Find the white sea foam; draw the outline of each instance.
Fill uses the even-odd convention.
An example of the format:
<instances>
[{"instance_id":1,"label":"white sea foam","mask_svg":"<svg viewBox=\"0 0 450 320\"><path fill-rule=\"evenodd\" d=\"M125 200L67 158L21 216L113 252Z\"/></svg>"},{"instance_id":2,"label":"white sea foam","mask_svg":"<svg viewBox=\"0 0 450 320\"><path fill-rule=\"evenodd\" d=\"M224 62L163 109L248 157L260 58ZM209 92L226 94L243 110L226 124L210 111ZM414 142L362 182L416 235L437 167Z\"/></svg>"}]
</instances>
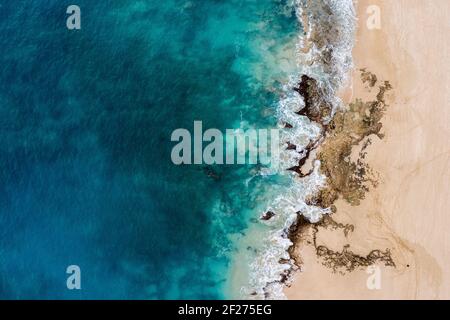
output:
<instances>
[{"instance_id":1,"label":"white sea foam","mask_svg":"<svg viewBox=\"0 0 450 320\"><path fill-rule=\"evenodd\" d=\"M293 266L288 250L293 244L288 237L289 228L298 220L298 212L302 212L305 217L312 222L318 222L323 215L329 213L329 210L307 205L305 197L309 194L318 190L325 182L324 178L319 172L319 163L316 161L314 173L304 178L292 175L292 185L284 191L286 192L279 195L268 209L276 214L270 221L263 222L268 226L268 235L260 242L259 251L254 260L250 265L250 274L253 275L250 279L250 289L257 293L256 298L283 298L282 292L283 284L281 280L288 276Z\"/></svg>"},{"instance_id":2,"label":"white sea foam","mask_svg":"<svg viewBox=\"0 0 450 320\"><path fill-rule=\"evenodd\" d=\"M280 128L289 123L293 128L282 129L281 146L280 165L277 174L286 175L292 180L289 186L277 191L277 195L266 210L275 214L270 220L260 223L264 226L257 230L259 237L257 241L253 241L255 252L248 265L250 277L248 285L241 288L241 297L261 299L284 299L283 288L295 266L287 250L293 245L288 237L290 229L297 220L299 213L313 223L318 222L324 214L328 214L330 210L306 204L307 197L317 192L325 184L325 178L319 171L320 162L315 161L313 173L303 178L288 169L294 167L305 155L305 148L310 142L318 139L321 134L321 126L295 113L306 107L303 98L292 89L297 85L302 74L308 75L316 80L321 91L322 97L328 101L335 111L340 102L336 95L337 90L341 87L352 64L351 53L353 46L355 14L352 0L293 0L296 7L298 19L308 23L306 37L300 37L297 50L299 53L297 58L301 73L293 76L283 89L284 93L279 103L278 116ZM300 48L314 37L309 53L301 53ZM296 145L296 150L285 150L288 143ZM304 15L308 16L308 20L303 20ZM260 239L262 231L264 238Z\"/></svg>"}]
</instances>

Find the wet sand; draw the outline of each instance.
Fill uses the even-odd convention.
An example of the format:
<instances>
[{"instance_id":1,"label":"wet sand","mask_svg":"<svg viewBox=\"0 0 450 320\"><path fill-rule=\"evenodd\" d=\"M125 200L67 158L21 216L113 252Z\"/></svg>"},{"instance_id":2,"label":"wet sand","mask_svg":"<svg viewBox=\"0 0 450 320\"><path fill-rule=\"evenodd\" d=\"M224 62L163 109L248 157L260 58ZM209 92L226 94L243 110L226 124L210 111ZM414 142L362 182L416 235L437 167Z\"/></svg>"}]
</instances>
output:
<instances>
[{"instance_id":1,"label":"wet sand","mask_svg":"<svg viewBox=\"0 0 450 320\"><path fill-rule=\"evenodd\" d=\"M360 69L364 68L377 76L378 81L389 81L393 88L386 97L388 106L382 121L383 140L373 134L364 160L369 165L378 183L377 187L371 187L359 205L351 204L341 198L335 203L336 211L331 217L339 226L319 227L316 232L310 227L305 228L297 241L295 253L301 261L301 271L297 272L291 285L284 291L289 299L450 299L450 211L450 138L450 75L450 65L448 61L450 42L450 2L446 0L360 0L357 5L358 27L357 40L353 54L355 67L348 87L342 94L344 101L349 103L358 98L365 100L377 93L366 83L362 83ZM317 256L316 245L322 245L336 252L342 252L345 246L355 255L366 257L374 250L389 250L396 267L389 266L379 261L381 288L370 290L366 283L370 275L365 265L350 272L344 268L335 270L323 265L324 259ZM366 11L371 4L381 8L381 29L369 30L365 24L369 16ZM356 145L353 152L359 152Z\"/></svg>"}]
</instances>

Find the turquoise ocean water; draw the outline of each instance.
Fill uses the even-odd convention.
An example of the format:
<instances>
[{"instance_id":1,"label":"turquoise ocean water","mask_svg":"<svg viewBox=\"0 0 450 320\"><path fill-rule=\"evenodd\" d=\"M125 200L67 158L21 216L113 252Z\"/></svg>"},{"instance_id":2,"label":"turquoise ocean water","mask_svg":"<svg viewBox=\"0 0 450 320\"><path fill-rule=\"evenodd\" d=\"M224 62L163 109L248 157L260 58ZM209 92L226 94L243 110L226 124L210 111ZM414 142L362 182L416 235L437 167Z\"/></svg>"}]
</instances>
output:
<instances>
[{"instance_id":1,"label":"turquoise ocean water","mask_svg":"<svg viewBox=\"0 0 450 320\"><path fill-rule=\"evenodd\" d=\"M80 0L68 4L59 0L33 1L2 0L0 4L0 250L0 299L38 298L49 299L210 299L231 297L230 266L237 249L236 237L243 236L263 209L258 201L258 193L270 191L271 178L252 178L255 168L248 166L174 166L170 160L172 131L178 128L193 130L193 120L203 120L203 127L220 129L245 127L270 128L276 125L275 111L281 86L296 67L293 52L300 30L294 10L286 0L172 0L102 1ZM66 267L73 264L81 266L82 290L66 289ZM71 31L66 28L66 8L72 3L81 7L81 30Z\"/></svg>"}]
</instances>

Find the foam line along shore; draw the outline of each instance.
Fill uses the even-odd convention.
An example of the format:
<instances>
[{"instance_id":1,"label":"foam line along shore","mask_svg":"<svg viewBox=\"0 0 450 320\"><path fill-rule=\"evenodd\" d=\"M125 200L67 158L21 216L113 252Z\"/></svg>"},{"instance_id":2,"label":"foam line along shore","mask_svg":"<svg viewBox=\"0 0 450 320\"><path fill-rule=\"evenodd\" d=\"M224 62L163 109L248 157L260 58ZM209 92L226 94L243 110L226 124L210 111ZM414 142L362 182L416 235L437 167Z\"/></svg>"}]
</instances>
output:
<instances>
[{"instance_id":1,"label":"foam line along shore","mask_svg":"<svg viewBox=\"0 0 450 320\"><path fill-rule=\"evenodd\" d=\"M353 47L355 14L352 1L335 1L331 0L315 1L302 0L294 2L297 18L302 31L298 38L296 57L299 71L291 76L289 80L284 86L278 106L278 127L282 130L280 164L275 172L267 173L283 176L288 182L278 188L274 186L270 193L271 200L260 218L262 226L256 226L247 231L246 241L241 245L244 249L253 248L254 253L248 261L249 265L249 283L241 288L239 297L252 298L280 299L285 298L283 288L291 279L292 272L298 269L298 265L290 255L289 251L293 244L289 236L300 220L305 219L311 223L316 223L332 211L329 207L319 206L309 200L326 185L326 176L320 172L320 161L314 161L313 151L322 143L327 128L335 113L341 107L338 92L341 88L352 65L351 51ZM308 171L304 172L307 161L310 165Z\"/></svg>"}]
</instances>

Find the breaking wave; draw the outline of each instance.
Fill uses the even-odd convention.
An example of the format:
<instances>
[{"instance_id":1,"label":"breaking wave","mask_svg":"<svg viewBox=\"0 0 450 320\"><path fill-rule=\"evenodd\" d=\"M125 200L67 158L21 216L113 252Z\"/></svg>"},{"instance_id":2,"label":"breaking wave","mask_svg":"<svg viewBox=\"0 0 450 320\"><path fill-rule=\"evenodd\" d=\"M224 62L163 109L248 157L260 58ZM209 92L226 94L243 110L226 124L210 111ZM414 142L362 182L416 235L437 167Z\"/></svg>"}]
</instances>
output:
<instances>
[{"instance_id":1,"label":"breaking wave","mask_svg":"<svg viewBox=\"0 0 450 320\"><path fill-rule=\"evenodd\" d=\"M324 186L326 179L320 172L320 161L309 159L311 168L307 174L298 169L308 158L311 150L320 144L323 133L323 126L329 122L341 104L336 92L345 84L347 74L352 66L352 55L355 27L355 14L353 0L293 0L298 20L304 30L304 34L300 35L296 50L299 73L291 76L289 82L284 85L277 111L278 126L281 130L280 164L277 168L265 173L284 176L289 181L283 188L279 188L272 192L272 199L266 210L261 213L261 226L256 227L257 231L250 230L246 236L251 238L253 233L254 240L247 242L253 245L254 253L248 263L249 284L240 288L241 298L270 299L284 299L283 289L296 267L288 251L293 244L289 237L290 231L301 215L312 223L318 222L323 215L330 213L330 210L308 204L306 200ZM302 88L304 80L314 85L314 97L307 96ZM265 234L261 240L261 232Z\"/></svg>"}]
</instances>

